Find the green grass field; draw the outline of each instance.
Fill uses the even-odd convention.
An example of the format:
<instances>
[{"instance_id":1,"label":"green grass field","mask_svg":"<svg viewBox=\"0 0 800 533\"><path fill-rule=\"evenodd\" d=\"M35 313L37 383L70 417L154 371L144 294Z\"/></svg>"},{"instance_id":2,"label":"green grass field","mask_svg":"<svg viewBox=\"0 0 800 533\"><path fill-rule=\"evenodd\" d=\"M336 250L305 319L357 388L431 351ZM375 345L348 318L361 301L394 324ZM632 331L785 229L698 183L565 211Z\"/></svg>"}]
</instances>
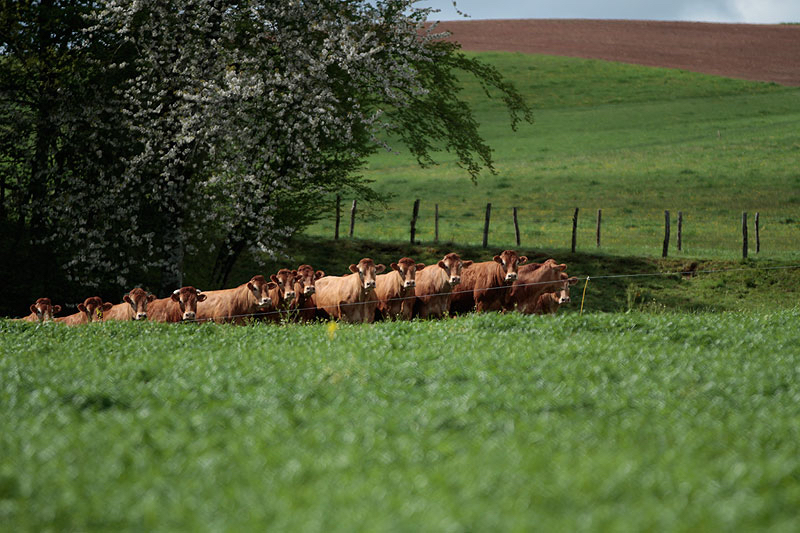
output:
<instances>
[{"instance_id":1,"label":"green grass field","mask_svg":"<svg viewBox=\"0 0 800 533\"><path fill-rule=\"evenodd\" d=\"M589 60L505 53L482 53L479 57L495 65L527 96L535 111L535 123L512 132L499 101L487 101L475 83L466 83L464 98L473 105L484 136L495 149L497 176L485 172L474 185L448 154L441 154L439 166L422 169L398 147L398 152L374 155L364 173L381 193L393 195L386 208L362 205L363 214L356 224L355 236L401 241L408 239L413 200L422 199L417 238L432 242L434 204L439 203L441 239L467 245L481 243L486 202L493 202L490 243L502 248L514 243L511 209L518 206L523 246L561 250L570 246L573 209L580 207L578 248L594 247L596 210L603 209L603 250L611 254L653 256L661 253L665 209L672 212L673 251L678 211L684 212L684 255L724 259L741 257L741 212L750 212L751 235L754 212L761 213L762 253L769 257L796 260L800 229L800 89L773 84L742 81L680 71ZM332 217L310 228L310 236L333 236Z\"/></svg>"},{"instance_id":2,"label":"green grass field","mask_svg":"<svg viewBox=\"0 0 800 533\"><path fill-rule=\"evenodd\" d=\"M443 321L377 324L371 327L271 326L240 327L119 323L72 328L0 322L0 522L4 531L102 530L183 531L421 531L597 531L797 530L800 501L799 312L557 315L553 317L488 314Z\"/></svg>"}]
</instances>

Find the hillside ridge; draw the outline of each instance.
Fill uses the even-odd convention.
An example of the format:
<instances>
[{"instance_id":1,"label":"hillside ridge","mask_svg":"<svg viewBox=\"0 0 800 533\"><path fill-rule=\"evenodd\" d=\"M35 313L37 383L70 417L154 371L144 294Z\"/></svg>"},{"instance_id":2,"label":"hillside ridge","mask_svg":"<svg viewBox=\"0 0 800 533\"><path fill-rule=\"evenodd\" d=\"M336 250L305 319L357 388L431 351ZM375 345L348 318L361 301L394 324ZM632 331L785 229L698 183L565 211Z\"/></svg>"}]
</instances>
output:
<instances>
[{"instance_id":1,"label":"hillside ridge","mask_svg":"<svg viewBox=\"0 0 800 533\"><path fill-rule=\"evenodd\" d=\"M452 38L468 51L503 51L599 59L650 66L672 68L747 80L771 82L792 86L800 86L800 25L784 24L739 24L666 21L564 19L498 19L491 20L441 21L436 29L452 32Z\"/></svg>"}]
</instances>

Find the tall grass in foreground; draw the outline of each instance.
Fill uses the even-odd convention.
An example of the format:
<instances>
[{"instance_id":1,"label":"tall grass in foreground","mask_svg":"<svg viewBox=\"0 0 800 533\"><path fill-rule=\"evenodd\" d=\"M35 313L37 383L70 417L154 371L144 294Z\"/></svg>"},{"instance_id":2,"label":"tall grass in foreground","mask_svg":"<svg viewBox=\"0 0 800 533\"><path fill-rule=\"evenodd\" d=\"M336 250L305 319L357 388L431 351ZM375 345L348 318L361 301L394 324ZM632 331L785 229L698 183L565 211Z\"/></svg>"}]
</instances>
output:
<instances>
[{"instance_id":1,"label":"tall grass in foreground","mask_svg":"<svg viewBox=\"0 0 800 533\"><path fill-rule=\"evenodd\" d=\"M800 480L800 311L705 314L601 314L542 317L490 314L437 322L385 323L368 326L278 326L230 327L214 325L110 324L71 328L0 322L0 524L9 531L42 530L409 530L752 530L793 531L797 529Z\"/></svg>"}]
</instances>

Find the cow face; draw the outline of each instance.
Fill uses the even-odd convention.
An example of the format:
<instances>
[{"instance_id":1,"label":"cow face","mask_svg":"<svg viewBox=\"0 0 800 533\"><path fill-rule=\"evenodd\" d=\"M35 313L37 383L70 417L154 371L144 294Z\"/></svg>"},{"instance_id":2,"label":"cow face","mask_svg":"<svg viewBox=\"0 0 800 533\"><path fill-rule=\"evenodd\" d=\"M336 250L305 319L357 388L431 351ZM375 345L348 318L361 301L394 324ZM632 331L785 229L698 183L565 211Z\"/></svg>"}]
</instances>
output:
<instances>
[{"instance_id":1,"label":"cow face","mask_svg":"<svg viewBox=\"0 0 800 533\"><path fill-rule=\"evenodd\" d=\"M272 306L272 301L269 295L269 291L276 288L277 286L274 282L268 281L261 275L256 275L247 283L247 287L255 299L256 305L260 308L264 308Z\"/></svg>"},{"instance_id":2,"label":"cow face","mask_svg":"<svg viewBox=\"0 0 800 533\"><path fill-rule=\"evenodd\" d=\"M443 260L439 261L437 265L447 273L448 277L448 282L451 287L458 285L461 281L461 277L462 269L470 267L473 263L473 261L462 261L459 255L455 253L450 253L444 256Z\"/></svg>"},{"instance_id":3,"label":"cow face","mask_svg":"<svg viewBox=\"0 0 800 533\"><path fill-rule=\"evenodd\" d=\"M502 267L504 274L504 281L507 283L511 283L517 279L518 271L518 266L527 262L527 256L518 256L517 252L512 250L505 250L498 256L494 256L492 259Z\"/></svg>"},{"instance_id":4,"label":"cow face","mask_svg":"<svg viewBox=\"0 0 800 533\"><path fill-rule=\"evenodd\" d=\"M182 314L181 321L193 321L196 316L198 302L204 301L208 297L199 290L191 286L187 286L176 290L172 293L171 298L173 301L179 304Z\"/></svg>"},{"instance_id":5,"label":"cow face","mask_svg":"<svg viewBox=\"0 0 800 533\"><path fill-rule=\"evenodd\" d=\"M420 263L418 264L412 259L405 257L395 263L394 262L390 264L391 269L397 271L401 277L403 289L410 289L415 287L415 276L417 271L422 269L426 266Z\"/></svg>"},{"instance_id":6,"label":"cow face","mask_svg":"<svg viewBox=\"0 0 800 533\"><path fill-rule=\"evenodd\" d=\"M280 269L277 274L273 274L271 277L272 282L276 284L280 291L281 296L285 303L289 303L294 299L296 295L294 287L296 278L298 274L297 270Z\"/></svg>"},{"instance_id":7,"label":"cow face","mask_svg":"<svg viewBox=\"0 0 800 533\"><path fill-rule=\"evenodd\" d=\"M88 322L98 321L102 321L104 312L110 310L114 305L108 302L104 303L100 297L95 296L86 299L84 302L77 305L78 310L83 313L86 314Z\"/></svg>"},{"instance_id":8,"label":"cow face","mask_svg":"<svg viewBox=\"0 0 800 533\"><path fill-rule=\"evenodd\" d=\"M123 301L130 305L134 314L133 320L147 320L147 304L157 298L154 294L150 294L140 288L135 288L123 297Z\"/></svg>"},{"instance_id":9,"label":"cow face","mask_svg":"<svg viewBox=\"0 0 800 533\"><path fill-rule=\"evenodd\" d=\"M297 276L295 282L295 290L307 297L313 295L315 292L315 281L326 274L322 271L316 271L309 265L300 265L297 270Z\"/></svg>"},{"instance_id":10,"label":"cow face","mask_svg":"<svg viewBox=\"0 0 800 533\"><path fill-rule=\"evenodd\" d=\"M559 291L558 300L559 305L571 302L570 301L570 296L569 292L570 285L576 284L578 280L577 277L569 277L566 273L562 271L560 275L561 279L561 286Z\"/></svg>"},{"instance_id":11,"label":"cow face","mask_svg":"<svg viewBox=\"0 0 800 533\"><path fill-rule=\"evenodd\" d=\"M352 273L358 274L362 290L368 291L375 288L376 284L375 275L382 273L385 269L385 265L381 264L375 265L372 259L368 258L363 258L357 265L351 264L349 268Z\"/></svg>"},{"instance_id":12,"label":"cow face","mask_svg":"<svg viewBox=\"0 0 800 533\"><path fill-rule=\"evenodd\" d=\"M53 320L53 316L61 311L61 306L57 305L53 306L49 298L39 298L35 303L30 306L30 311L35 314L40 323L52 321Z\"/></svg>"}]
</instances>

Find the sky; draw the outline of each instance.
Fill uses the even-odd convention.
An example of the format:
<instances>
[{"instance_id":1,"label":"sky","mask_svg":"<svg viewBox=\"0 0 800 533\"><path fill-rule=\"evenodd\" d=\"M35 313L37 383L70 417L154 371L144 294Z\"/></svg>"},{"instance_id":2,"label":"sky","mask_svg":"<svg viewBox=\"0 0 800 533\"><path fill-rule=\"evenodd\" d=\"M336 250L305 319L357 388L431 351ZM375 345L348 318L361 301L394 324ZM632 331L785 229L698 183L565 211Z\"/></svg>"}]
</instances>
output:
<instances>
[{"instance_id":1,"label":"sky","mask_svg":"<svg viewBox=\"0 0 800 533\"><path fill-rule=\"evenodd\" d=\"M475 19L544 18L621 19L650 20L668 20L741 23L767 23L800 22L800 0L557 0L456 0L457 9ZM429 18L433 20L465 20L453 6L452 0L420 0L416 7L438 7L442 11Z\"/></svg>"}]
</instances>

